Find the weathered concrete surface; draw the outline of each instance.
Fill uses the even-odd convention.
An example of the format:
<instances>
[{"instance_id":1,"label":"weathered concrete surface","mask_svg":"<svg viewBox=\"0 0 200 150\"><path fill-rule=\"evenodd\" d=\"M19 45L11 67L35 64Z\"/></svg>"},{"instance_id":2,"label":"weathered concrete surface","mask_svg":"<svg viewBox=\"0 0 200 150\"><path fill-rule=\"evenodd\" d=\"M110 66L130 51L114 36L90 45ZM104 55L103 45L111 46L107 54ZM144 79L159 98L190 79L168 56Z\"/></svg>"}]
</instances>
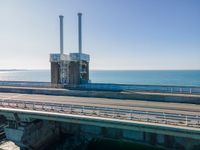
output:
<instances>
[{"instance_id":1,"label":"weathered concrete surface","mask_svg":"<svg viewBox=\"0 0 200 150\"><path fill-rule=\"evenodd\" d=\"M170 149L192 150L200 148L200 128L184 127L180 127L173 125L166 125L160 124L135 121L122 120L111 118L94 117L90 116L68 114L51 112L47 112L32 110L24 110L8 108L1 108L0 114L6 115L8 120L12 119L10 124L9 122L9 127L5 130L9 139L14 141L22 147L28 147L28 149L33 149L37 148L43 143L49 143L52 139L52 137L56 137L56 132L57 130L63 133L74 135L73 140L73 145L81 145L90 141L91 139L100 137L121 140L129 141L159 146ZM37 122L37 119L44 120ZM50 137L46 136L50 133ZM70 147L70 141L68 145ZM12 122L14 123L12 126Z\"/></svg>"},{"instance_id":2,"label":"weathered concrete surface","mask_svg":"<svg viewBox=\"0 0 200 150\"><path fill-rule=\"evenodd\" d=\"M5 123L5 117L0 115L0 125L4 123Z\"/></svg>"},{"instance_id":3,"label":"weathered concrete surface","mask_svg":"<svg viewBox=\"0 0 200 150\"><path fill-rule=\"evenodd\" d=\"M70 90L66 89L50 88L22 87L1 86L0 88L0 92L9 93L14 93L33 94L53 95L62 96L69 96L88 97L106 98L117 99L115 100L121 99L132 100L136 100L155 101L168 102L183 103L187 103L200 104L200 95L190 94L184 94L166 93L162 93L146 92L142 92L124 91L120 92L104 91L88 91Z\"/></svg>"},{"instance_id":4,"label":"weathered concrete surface","mask_svg":"<svg viewBox=\"0 0 200 150\"><path fill-rule=\"evenodd\" d=\"M20 124L17 123L19 122L10 122L8 127L5 128L6 137L7 139L12 141L23 149L30 150L34 150L41 149L45 147L51 142L55 140L59 134L59 131L54 122L49 123L48 121L35 121L31 123L26 123L20 122Z\"/></svg>"},{"instance_id":5,"label":"weathered concrete surface","mask_svg":"<svg viewBox=\"0 0 200 150\"><path fill-rule=\"evenodd\" d=\"M20 146L19 148L17 145L14 145L16 144L11 141L6 141L0 144L0 150L20 150Z\"/></svg>"},{"instance_id":6,"label":"weathered concrete surface","mask_svg":"<svg viewBox=\"0 0 200 150\"><path fill-rule=\"evenodd\" d=\"M24 122L37 119L44 120L72 123L90 125L102 127L113 128L129 130L137 131L141 131L160 134L171 135L179 137L183 137L188 138L193 137L191 138L200 140L200 130L199 128L178 126L176 125L161 124L149 122L144 122L128 120L123 120L111 118L107 118L90 116L80 115L68 114L51 112L47 112L31 110L10 109L1 108L1 109L0 113L6 116L8 116L8 120L14 121L15 117L11 118L12 115L17 113L18 115L19 120L21 120L21 122Z\"/></svg>"},{"instance_id":7,"label":"weathered concrete surface","mask_svg":"<svg viewBox=\"0 0 200 150\"><path fill-rule=\"evenodd\" d=\"M200 140L193 139L191 136L191 138L175 137L177 136L163 134L147 132L142 130L138 131L123 129L117 129L114 127L104 127L74 123L65 123L59 122L59 126L61 133L69 134L74 136L73 137L78 141L72 144L76 145L80 145L78 144L84 145L84 143L89 143L92 139L101 138L112 139L116 140L132 142L136 143L140 143L153 146L160 147L167 149L188 150L199 150L200 148ZM70 145L70 143L67 144Z\"/></svg>"},{"instance_id":8,"label":"weathered concrete surface","mask_svg":"<svg viewBox=\"0 0 200 150\"><path fill-rule=\"evenodd\" d=\"M0 116L0 142L5 139L5 137L4 126L5 126L7 121L5 117L1 115Z\"/></svg>"},{"instance_id":9,"label":"weathered concrete surface","mask_svg":"<svg viewBox=\"0 0 200 150\"><path fill-rule=\"evenodd\" d=\"M110 126L111 127L106 127L93 125L89 125L80 123L73 123L67 122L69 123L59 122L52 122L51 121L43 123L43 126L51 126L51 124L56 124L56 125L53 130L59 130L60 135L61 134L67 134L69 138L66 138L65 144L65 148L71 150L75 148L80 148L78 149L84 150L85 146L92 140L98 138L102 138L116 140L131 142L154 146L156 147L160 147L165 149L186 150L199 150L200 148L200 140L195 139L188 137L189 138L181 137L176 137L176 136L157 133L153 133L141 130L135 131L136 130L121 129ZM24 149L26 145L27 149L32 149L35 150L39 148L37 147L31 147L30 142L28 143L21 141L24 142L20 144L21 148ZM29 132L24 132L24 136L28 136ZM45 142L49 143L47 144L54 143L50 140ZM44 132L42 130L46 129L42 128L40 132ZM32 141L34 137L28 140ZM41 134L40 136L42 137L45 135ZM31 129L30 132L34 132ZM44 145L44 149L46 146L48 145ZM55 133L55 137L57 136ZM39 140L41 139L36 139Z\"/></svg>"}]
</instances>

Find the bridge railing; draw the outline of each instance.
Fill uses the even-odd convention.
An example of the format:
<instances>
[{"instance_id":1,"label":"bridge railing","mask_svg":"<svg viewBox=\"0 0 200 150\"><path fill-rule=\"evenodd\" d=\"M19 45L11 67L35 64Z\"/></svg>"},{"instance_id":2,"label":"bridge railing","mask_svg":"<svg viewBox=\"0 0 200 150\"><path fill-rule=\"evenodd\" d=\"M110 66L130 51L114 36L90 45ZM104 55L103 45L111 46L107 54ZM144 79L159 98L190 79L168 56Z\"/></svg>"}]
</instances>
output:
<instances>
[{"instance_id":1,"label":"bridge railing","mask_svg":"<svg viewBox=\"0 0 200 150\"><path fill-rule=\"evenodd\" d=\"M129 109L127 109L119 107L103 107L99 106L81 105L64 104L54 103L50 103L38 102L28 101L6 100L0 100L0 107L8 108L21 109L31 110L38 111L54 112L68 114L80 115L97 117L110 118L133 121L149 122L161 124L164 124L180 126L188 126L198 128L200 128L200 118L199 114L191 114L172 113L157 111L145 111L139 110L136 108L132 107Z\"/></svg>"},{"instance_id":2,"label":"bridge railing","mask_svg":"<svg viewBox=\"0 0 200 150\"><path fill-rule=\"evenodd\" d=\"M90 83L86 84L82 84L74 87L75 86L66 86L66 88L76 89L81 90L88 90L107 91L125 91L132 92L130 91L137 92L156 92L173 93L192 94L200 94L200 87L194 86L179 86L161 85L143 85L125 84L119 84L101 83ZM22 81L0 81L0 86L11 86L30 87L59 87L59 85L53 85L49 82L40 82Z\"/></svg>"},{"instance_id":3,"label":"bridge railing","mask_svg":"<svg viewBox=\"0 0 200 150\"><path fill-rule=\"evenodd\" d=\"M190 86L180 86L156 85L140 85L122 84L115 84L97 83L90 83L86 84L82 84L77 87L77 89L84 90L91 90L108 91L132 91L141 92L139 91L148 92L158 92L171 93L175 93L192 94L200 94L200 87Z\"/></svg>"}]
</instances>

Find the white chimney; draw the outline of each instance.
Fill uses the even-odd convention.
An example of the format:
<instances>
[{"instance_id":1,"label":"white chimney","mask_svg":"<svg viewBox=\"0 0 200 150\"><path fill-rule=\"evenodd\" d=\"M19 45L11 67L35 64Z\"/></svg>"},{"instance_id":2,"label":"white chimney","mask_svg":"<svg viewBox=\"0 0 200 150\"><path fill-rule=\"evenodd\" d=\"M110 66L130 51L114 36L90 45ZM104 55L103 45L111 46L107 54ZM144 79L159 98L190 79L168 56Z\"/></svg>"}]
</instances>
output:
<instances>
[{"instance_id":1,"label":"white chimney","mask_svg":"<svg viewBox=\"0 0 200 150\"><path fill-rule=\"evenodd\" d=\"M63 20L64 16L61 15L59 16L60 20L60 54L62 55L64 53L63 50L64 52L63 47L64 49L63 44Z\"/></svg>"},{"instance_id":2,"label":"white chimney","mask_svg":"<svg viewBox=\"0 0 200 150\"><path fill-rule=\"evenodd\" d=\"M80 55L82 52L82 22L81 21L82 13L78 13L78 44L79 48L78 46L79 50Z\"/></svg>"}]
</instances>

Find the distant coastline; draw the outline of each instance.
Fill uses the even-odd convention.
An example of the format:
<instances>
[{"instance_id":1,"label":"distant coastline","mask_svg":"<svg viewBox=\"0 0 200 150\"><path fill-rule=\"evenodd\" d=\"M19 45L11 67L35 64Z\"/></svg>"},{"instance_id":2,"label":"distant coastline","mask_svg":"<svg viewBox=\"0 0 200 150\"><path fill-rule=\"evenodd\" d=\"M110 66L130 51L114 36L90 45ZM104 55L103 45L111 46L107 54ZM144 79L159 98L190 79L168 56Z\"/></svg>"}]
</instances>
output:
<instances>
[{"instance_id":1,"label":"distant coastline","mask_svg":"<svg viewBox=\"0 0 200 150\"><path fill-rule=\"evenodd\" d=\"M101 71L99 72L103 71L107 72L108 70L108 72L113 71L119 71L119 72L123 71L127 72L132 71L148 71L146 72L151 71L200 71L200 69L123 69L125 70L119 69L92 69L89 71ZM50 71L50 69L0 69L0 71Z\"/></svg>"},{"instance_id":2,"label":"distant coastline","mask_svg":"<svg viewBox=\"0 0 200 150\"><path fill-rule=\"evenodd\" d=\"M28 71L28 69L0 69L0 71Z\"/></svg>"}]
</instances>

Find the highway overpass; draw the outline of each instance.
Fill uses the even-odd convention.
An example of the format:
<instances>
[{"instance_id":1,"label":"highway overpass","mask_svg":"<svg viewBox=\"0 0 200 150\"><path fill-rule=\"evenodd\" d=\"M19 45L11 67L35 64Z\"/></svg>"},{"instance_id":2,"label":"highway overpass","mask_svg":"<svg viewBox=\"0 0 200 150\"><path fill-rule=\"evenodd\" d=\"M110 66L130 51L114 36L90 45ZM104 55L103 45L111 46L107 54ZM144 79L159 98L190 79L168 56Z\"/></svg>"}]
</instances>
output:
<instances>
[{"instance_id":1,"label":"highway overpass","mask_svg":"<svg viewBox=\"0 0 200 150\"><path fill-rule=\"evenodd\" d=\"M62 132L77 135L81 134L85 138L84 142L96 137L100 137L130 141L154 145L165 148L184 149L192 149L199 148L200 140L200 112L199 105L195 104L174 103L164 102L158 102L135 100L123 100L111 98L80 97L76 96L66 96L20 93L10 93L0 92L0 114L6 117L8 125L5 129L7 138L13 141L24 149L37 149L49 141L51 141Z\"/></svg>"}]
</instances>

